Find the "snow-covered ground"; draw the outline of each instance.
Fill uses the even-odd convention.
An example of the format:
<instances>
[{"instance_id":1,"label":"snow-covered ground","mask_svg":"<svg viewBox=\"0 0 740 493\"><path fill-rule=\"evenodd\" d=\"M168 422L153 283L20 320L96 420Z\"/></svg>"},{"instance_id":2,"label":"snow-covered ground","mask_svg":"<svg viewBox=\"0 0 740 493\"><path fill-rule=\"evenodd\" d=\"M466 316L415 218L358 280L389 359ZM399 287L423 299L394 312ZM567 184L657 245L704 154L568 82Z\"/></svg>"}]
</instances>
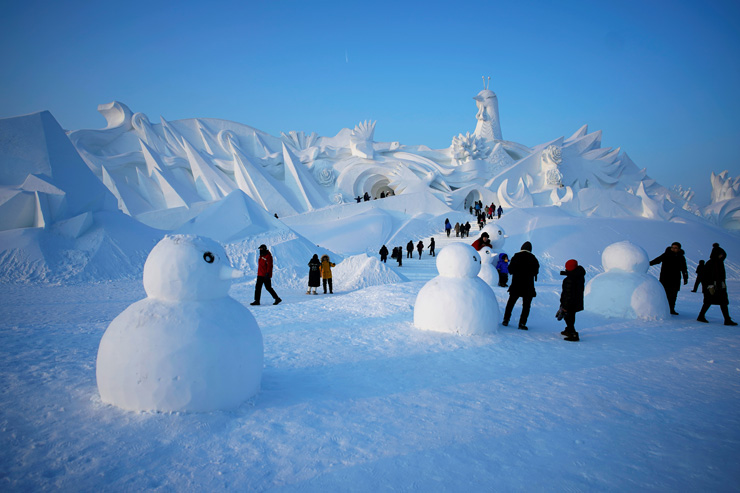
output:
<instances>
[{"instance_id":1,"label":"snow-covered ground","mask_svg":"<svg viewBox=\"0 0 740 493\"><path fill-rule=\"evenodd\" d=\"M605 318L582 311L576 321L582 342L565 343L559 333L565 327L554 319L560 289L555 260L540 257L544 270L526 332L500 326L496 335L463 337L417 330L412 323L416 293L437 273L427 249L422 258L405 259L402 268L389 258L388 265L411 281L334 291L334 295L306 296L304 289L275 286L284 303L250 308L264 335L265 361L261 393L234 411L203 414L132 413L101 403L95 383L95 359L101 336L112 319L133 302L146 296L140 281L123 280L91 284L4 284L0 298L0 480L3 491L139 491L144 490L187 491L246 490L300 491L737 491L740 486L740 330L724 326L717 306L709 310L710 325L696 322L702 295L689 292L694 276L678 295L678 317L652 322ZM252 299L253 281L232 286L231 295L246 306ZM730 311L739 319L740 281L729 281ZM512 237L504 250L513 254L521 242L513 223L506 230ZM448 240L441 235L435 235L438 252ZM507 292L495 289L502 309ZM546 247L534 239L534 254Z\"/></svg>"}]
</instances>

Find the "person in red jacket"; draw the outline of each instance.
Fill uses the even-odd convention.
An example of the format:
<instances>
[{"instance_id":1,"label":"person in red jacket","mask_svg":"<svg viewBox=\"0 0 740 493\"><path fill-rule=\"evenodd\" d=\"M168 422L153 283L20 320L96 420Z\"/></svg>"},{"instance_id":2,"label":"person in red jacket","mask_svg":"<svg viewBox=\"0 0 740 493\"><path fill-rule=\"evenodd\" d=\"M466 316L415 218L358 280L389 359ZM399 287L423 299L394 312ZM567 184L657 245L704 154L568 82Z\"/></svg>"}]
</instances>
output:
<instances>
[{"instance_id":1,"label":"person in red jacket","mask_svg":"<svg viewBox=\"0 0 740 493\"><path fill-rule=\"evenodd\" d=\"M488 232L483 232L478 239L475 240L471 245L478 251L485 247L491 247L491 243Z\"/></svg>"},{"instance_id":2,"label":"person in red jacket","mask_svg":"<svg viewBox=\"0 0 740 493\"><path fill-rule=\"evenodd\" d=\"M260 301L262 286L264 285L267 291L271 294L274 299L274 305L279 304L282 300L273 289L271 285L271 281L273 266L272 256L265 245L263 244L259 246L258 272L257 277L254 300L250 305L260 305Z\"/></svg>"}]
</instances>

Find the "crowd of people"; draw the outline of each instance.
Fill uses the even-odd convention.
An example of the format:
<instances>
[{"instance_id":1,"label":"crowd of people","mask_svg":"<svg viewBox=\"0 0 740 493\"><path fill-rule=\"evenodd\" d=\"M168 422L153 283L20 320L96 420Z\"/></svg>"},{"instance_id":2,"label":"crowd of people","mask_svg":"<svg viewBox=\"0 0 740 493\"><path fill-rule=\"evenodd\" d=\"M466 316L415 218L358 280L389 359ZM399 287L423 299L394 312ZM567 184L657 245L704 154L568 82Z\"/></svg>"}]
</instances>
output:
<instances>
[{"instance_id":1,"label":"crowd of people","mask_svg":"<svg viewBox=\"0 0 740 493\"><path fill-rule=\"evenodd\" d=\"M522 299L522 308L518 323L518 330L528 330L527 323L532 301L536 294L535 284L539 273L539 263L532 251L532 243L526 240L520 250L509 259L507 253L499 252L496 267L499 277L498 286L508 288L509 295L501 324L508 327L518 299ZM696 321L707 323L706 314L712 305L719 305L726 326L737 326L729 314L725 267L726 252L715 242L708 261L701 260L696 269L696 279L692 292L696 292L702 286L703 304ZM585 269L573 258L565 263L564 270L559 273L564 276L561 290L560 305L556 313L556 319L565 321L566 327L561 333L567 341L580 341L579 334L575 328L576 313L584 309ZM662 254L650 261L650 266L661 264L659 281L664 288L671 315L677 315L676 303L681 284L686 285L689 278L685 253L679 242L673 242ZM320 260L316 253L308 263L309 270L307 294L316 294L323 281L323 293L333 294L331 267L335 267L328 255L323 255ZM251 305L260 305L262 286L273 297L275 306L282 301L271 285L273 263L271 254L265 245L259 245L258 271L254 299ZM448 238L454 228L457 237L469 237L470 223L452 225L448 217L443 226ZM406 245L406 259L413 259L415 250L421 260L425 246L421 239L416 244L411 239ZM489 217L496 209L494 204L484 207L478 200L469 210ZM471 245L477 250L492 246L488 232L484 232ZM398 267L403 266L404 246L395 246L390 253L390 257L398 262ZM379 252L381 262L386 263L390 251L384 244ZM435 241L432 236L428 245L430 256L435 257ZM497 212L500 218L501 210L500 205Z\"/></svg>"}]
</instances>

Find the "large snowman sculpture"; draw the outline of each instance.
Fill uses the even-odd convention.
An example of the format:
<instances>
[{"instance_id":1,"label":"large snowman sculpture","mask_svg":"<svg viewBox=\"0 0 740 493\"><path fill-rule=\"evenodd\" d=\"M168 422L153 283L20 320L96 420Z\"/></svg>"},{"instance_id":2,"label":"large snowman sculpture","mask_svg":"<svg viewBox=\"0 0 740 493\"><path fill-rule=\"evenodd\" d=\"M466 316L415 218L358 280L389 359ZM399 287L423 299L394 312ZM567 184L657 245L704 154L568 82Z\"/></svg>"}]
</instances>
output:
<instances>
[{"instance_id":1,"label":"large snowman sculpture","mask_svg":"<svg viewBox=\"0 0 740 493\"><path fill-rule=\"evenodd\" d=\"M663 286L652 276L647 273L649 266L649 259L644 249L628 241L622 241L608 246L602 253L602 262L605 272L596 276L586 285L584 293L584 309L609 317L651 319L663 319L669 316L669 307Z\"/></svg>"},{"instance_id":2,"label":"large snowman sculpture","mask_svg":"<svg viewBox=\"0 0 740 493\"><path fill-rule=\"evenodd\" d=\"M491 247L486 247L480 250L481 260L481 268L478 276L486 282L492 288L498 286L498 272L496 269L499 254L503 249L506 236L504 231L500 226L493 224L487 224L480 232L488 232L491 243Z\"/></svg>"},{"instance_id":3,"label":"large snowman sculpture","mask_svg":"<svg viewBox=\"0 0 740 493\"><path fill-rule=\"evenodd\" d=\"M422 288L417 296L414 311L414 324L418 329L467 335L492 333L496 332L500 318L498 304L492 289L481 279L477 276L481 265L480 255L473 247L464 243L453 243L442 249L437 256L436 264L439 275L431 280Z\"/></svg>"},{"instance_id":4,"label":"large snowman sculpture","mask_svg":"<svg viewBox=\"0 0 740 493\"><path fill-rule=\"evenodd\" d=\"M183 411L202 412L234 408L259 391L264 357L261 331L250 311L228 295L230 281L243 274L230 266L228 257L221 245L210 239L191 235L165 236L153 249L144 265L143 282L148 297L131 305L111 322L100 343L97 359L97 384L102 401L129 410Z\"/></svg>"}]
</instances>

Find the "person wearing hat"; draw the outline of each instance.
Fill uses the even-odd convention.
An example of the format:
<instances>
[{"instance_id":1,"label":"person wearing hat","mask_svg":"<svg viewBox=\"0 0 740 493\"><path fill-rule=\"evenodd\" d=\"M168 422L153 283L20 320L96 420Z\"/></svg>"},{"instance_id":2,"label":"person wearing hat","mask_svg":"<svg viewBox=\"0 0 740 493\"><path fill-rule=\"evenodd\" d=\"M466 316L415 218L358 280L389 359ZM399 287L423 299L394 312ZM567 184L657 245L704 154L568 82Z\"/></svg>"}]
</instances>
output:
<instances>
[{"instance_id":1,"label":"person wearing hat","mask_svg":"<svg viewBox=\"0 0 740 493\"><path fill-rule=\"evenodd\" d=\"M335 267L335 263L331 262L329 255L325 254L321 256L321 275L323 282L323 288L324 294L327 294L327 283L329 290L329 294L333 294L332 275L331 267Z\"/></svg>"},{"instance_id":2,"label":"person wearing hat","mask_svg":"<svg viewBox=\"0 0 740 493\"><path fill-rule=\"evenodd\" d=\"M718 243L714 243L709 259L705 264L701 278L704 301L699 315L696 321L707 323L709 322L705 317L706 313L711 305L719 305L724 318L724 324L730 326L739 325L731 319L729 314L728 307L729 302L726 283L726 276L724 262L727 253L720 247Z\"/></svg>"},{"instance_id":3,"label":"person wearing hat","mask_svg":"<svg viewBox=\"0 0 740 493\"><path fill-rule=\"evenodd\" d=\"M560 300L560 308L558 312L558 318L562 317L566 324L565 330L561 332L566 341L579 341L579 335L575 328L575 321L576 313L584 309L584 297L585 277L586 271L574 258L566 262L564 271L560 274L566 276L562 284L562 288Z\"/></svg>"},{"instance_id":4,"label":"person wearing hat","mask_svg":"<svg viewBox=\"0 0 740 493\"><path fill-rule=\"evenodd\" d=\"M532 247L531 242L527 241L521 246L521 251L516 253L511 259L508 269L512 277L511 284L509 288L509 298L505 308L504 319L501 324L507 327L510 320L513 309L518 299L521 297L523 301L523 306L521 315L518 326L519 330L528 330L526 324L530 310L532 298L536 296L535 285L539 269L539 263L535 256L531 253Z\"/></svg>"},{"instance_id":5,"label":"person wearing hat","mask_svg":"<svg viewBox=\"0 0 740 493\"><path fill-rule=\"evenodd\" d=\"M260 301L262 286L264 285L266 289L274 298L274 305L279 304L282 300L273 289L271 285L271 280L273 268L273 263L272 256L265 244L259 245L258 271L255 289L254 301L249 305L260 305Z\"/></svg>"},{"instance_id":6,"label":"person wearing hat","mask_svg":"<svg viewBox=\"0 0 740 493\"><path fill-rule=\"evenodd\" d=\"M670 247L666 248L664 253L651 261L649 265L661 264L659 280L663 286L669 303L670 311L671 315L679 315L675 310L675 305L678 292L680 289L682 275L684 285L688 283L688 271L684 252L679 242L673 242Z\"/></svg>"},{"instance_id":7,"label":"person wearing hat","mask_svg":"<svg viewBox=\"0 0 740 493\"><path fill-rule=\"evenodd\" d=\"M487 247L491 247L491 243L490 238L488 232L483 232L478 239L476 239L471 245L477 250L475 251L479 251L483 248Z\"/></svg>"}]
</instances>

